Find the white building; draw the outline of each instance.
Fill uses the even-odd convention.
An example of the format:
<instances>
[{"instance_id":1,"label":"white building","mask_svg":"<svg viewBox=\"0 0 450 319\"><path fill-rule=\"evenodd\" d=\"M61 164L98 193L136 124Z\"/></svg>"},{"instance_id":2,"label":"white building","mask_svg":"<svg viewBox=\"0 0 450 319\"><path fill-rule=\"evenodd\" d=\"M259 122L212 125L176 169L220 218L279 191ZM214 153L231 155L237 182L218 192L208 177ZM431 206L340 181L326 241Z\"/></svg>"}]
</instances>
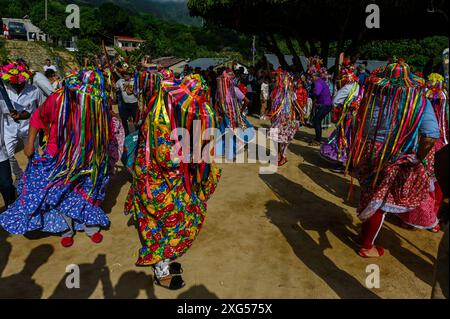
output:
<instances>
[{"instance_id":1,"label":"white building","mask_svg":"<svg viewBox=\"0 0 450 319\"><path fill-rule=\"evenodd\" d=\"M2 18L2 22L9 27L10 22L20 23L24 25L27 32L27 41L47 41L47 35L30 21L29 19L22 19L6 18Z\"/></svg>"},{"instance_id":2,"label":"white building","mask_svg":"<svg viewBox=\"0 0 450 319\"><path fill-rule=\"evenodd\" d=\"M145 41L145 40L140 39L131 37L123 36L114 36L114 46L119 48L124 51L129 51L127 52L133 51L140 47Z\"/></svg>"}]
</instances>

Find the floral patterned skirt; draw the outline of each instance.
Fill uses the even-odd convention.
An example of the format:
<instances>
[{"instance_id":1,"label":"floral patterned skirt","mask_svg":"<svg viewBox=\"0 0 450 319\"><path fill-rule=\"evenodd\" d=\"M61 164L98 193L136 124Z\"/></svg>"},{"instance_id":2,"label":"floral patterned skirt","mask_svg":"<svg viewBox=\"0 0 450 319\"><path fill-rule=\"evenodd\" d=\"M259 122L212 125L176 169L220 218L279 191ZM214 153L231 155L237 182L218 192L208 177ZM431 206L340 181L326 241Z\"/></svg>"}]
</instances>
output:
<instances>
[{"instance_id":1,"label":"floral patterned skirt","mask_svg":"<svg viewBox=\"0 0 450 319\"><path fill-rule=\"evenodd\" d=\"M286 144L290 144L294 138L300 127L300 122L298 121L290 121L278 126L272 126L271 130L270 131L270 139L277 143Z\"/></svg>"},{"instance_id":2,"label":"floral patterned skirt","mask_svg":"<svg viewBox=\"0 0 450 319\"><path fill-rule=\"evenodd\" d=\"M427 167L417 160L416 155L407 155L392 164L387 165L380 173L377 183L374 187L371 185L374 177L374 171L368 164L371 157L370 150L368 146L360 163L364 163L357 171L358 179L362 188L358 215L361 220L365 221L371 217L378 209L388 213L395 213L407 223L420 228L433 228L438 222L435 201L436 200L434 184L435 180L432 176L434 164L434 149L427 155ZM376 152L380 152L383 145L380 143L376 145Z\"/></svg>"},{"instance_id":3,"label":"floral patterned skirt","mask_svg":"<svg viewBox=\"0 0 450 319\"><path fill-rule=\"evenodd\" d=\"M113 116L111 125L112 129L112 135L108 149L110 159L108 168L110 173L114 175L114 169L116 164L122 157L124 150L125 135L125 131L123 126L121 122L117 117Z\"/></svg>"},{"instance_id":4,"label":"floral patterned skirt","mask_svg":"<svg viewBox=\"0 0 450 319\"><path fill-rule=\"evenodd\" d=\"M334 163L340 163L345 164L347 161L351 146L351 139L352 131L351 127L345 128L345 133L346 139L349 143L347 145L343 145L338 136L338 131L340 128L339 126L332 134L326 143L322 144L320 151L320 155L327 160Z\"/></svg>"},{"instance_id":5,"label":"floral patterned skirt","mask_svg":"<svg viewBox=\"0 0 450 319\"><path fill-rule=\"evenodd\" d=\"M105 227L109 225L109 219L100 206L105 197L104 191L109 179L105 177L102 184L95 189L89 176L82 177L78 184L50 185L49 178L55 166L56 159L47 154L40 156L37 152L29 163L22 180L18 183L18 199L0 217L0 226L12 234L24 234L28 232L37 230L52 233L60 233L70 230L63 215L73 218L75 230L83 230L85 226L98 226ZM88 195L92 190L92 196L88 199Z\"/></svg>"},{"instance_id":6,"label":"floral patterned skirt","mask_svg":"<svg viewBox=\"0 0 450 319\"><path fill-rule=\"evenodd\" d=\"M167 259L173 260L179 258L190 248L203 226L207 210L207 201L214 192L220 178L220 170L211 165L206 166L202 176L209 176L198 183L192 183L193 173L190 168L172 162L170 155L171 144L170 137L170 127L163 122L155 123L155 136L158 143L148 163L146 155L146 142L144 137L148 136L149 120L141 130L133 173L133 183L129 191L125 206L125 214L132 214L137 223L140 236L144 244L140 250L138 259L136 263L139 266L150 266Z\"/></svg>"}]
</instances>

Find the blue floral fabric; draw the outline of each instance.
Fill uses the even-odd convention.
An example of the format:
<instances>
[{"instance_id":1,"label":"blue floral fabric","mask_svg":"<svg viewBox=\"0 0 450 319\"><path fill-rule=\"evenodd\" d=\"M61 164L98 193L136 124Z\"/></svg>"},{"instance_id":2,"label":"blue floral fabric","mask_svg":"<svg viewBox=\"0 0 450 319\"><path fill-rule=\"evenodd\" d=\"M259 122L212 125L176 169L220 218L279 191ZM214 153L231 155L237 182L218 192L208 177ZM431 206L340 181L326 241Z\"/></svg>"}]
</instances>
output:
<instances>
[{"instance_id":1,"label":"blue floral fabric","mask_svg":"<svg viewBox=\"0 0 450 319\"><path fill-rule=\"evenodd\" d=\"M56 159L47 154L40 156L37 152L29 163L22 180L18 186L18 200L9 207L7 211L0 215L0 226L12 234L24 234L28 232L37 230L52 233L60 233L70 230L62 215L66 215L74 220L74 230L84 230L84 226L98 226L105 227L109 225L109 219L99 206L105 197L105 188L110 178L106 176L96 189L92 189L93 185L89 175L85 175L79 178L77 182L60 185L53 185L49 178L56 164ZM92 192L90 198L86 195Z\"/></svg>"}]
</instances>

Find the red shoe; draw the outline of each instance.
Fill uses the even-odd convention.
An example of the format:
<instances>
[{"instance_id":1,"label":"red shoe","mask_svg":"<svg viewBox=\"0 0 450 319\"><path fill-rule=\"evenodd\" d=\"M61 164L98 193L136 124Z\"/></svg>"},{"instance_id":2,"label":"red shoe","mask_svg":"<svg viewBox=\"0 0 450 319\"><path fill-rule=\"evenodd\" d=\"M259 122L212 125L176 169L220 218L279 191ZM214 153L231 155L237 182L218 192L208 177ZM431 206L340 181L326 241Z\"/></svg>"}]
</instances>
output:
<instances>
[{"instance_id":1,"label":"red shoe","mask_svg":"<svg viewBox=\"0 0 450 319\"><path fill-rule=\"evenodd\" d=\"M102 242L103 240L103 235L100 233L96 233L90 237L92 242L98 244Z\"/></svg>"},{"instance_id":2,"label":"red shoe","mask_svg":"<svg viewBox=\"0 0 450 319\"><path fill-rule=\"evenodd\" d=\"M441 229L440 225L435 226L434 228L430 229L427 230L433 233L438 233L442 230Z\"/></svg>"},{"instance_id":3,"label":"red shoe","mask_svg":"<svg viewBox=\"0 0 450 319\"><path fill-rule=\"evenodd\" d=\"M376 249L378 256L374 255L375 256L371 256L367 253L372 249L369 249L361 248L359 252L358 251L359 256L363 257L364 258L378 258L383 256L385 252L383 247L379 246L374 246L375 250Z\"/></svg>"},{"instance_id":4,"label":"red shoe","mask_svg":"<svg viewBox=\"0 0 450 319\"><path fill-rule=\"evenodd\" d=\"M72 246L73 246L74 242L74 239L71 237L65 237L61 239L61 245L66 248L68 248Z\"/></svg>"}]
</instances>

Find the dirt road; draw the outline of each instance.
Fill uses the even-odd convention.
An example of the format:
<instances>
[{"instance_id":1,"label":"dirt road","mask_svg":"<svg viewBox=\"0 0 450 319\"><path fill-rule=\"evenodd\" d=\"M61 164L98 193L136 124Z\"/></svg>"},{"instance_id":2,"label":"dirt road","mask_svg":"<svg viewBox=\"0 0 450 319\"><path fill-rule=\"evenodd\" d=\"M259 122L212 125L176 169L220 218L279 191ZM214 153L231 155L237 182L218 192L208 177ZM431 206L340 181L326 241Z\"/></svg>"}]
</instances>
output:
<instances>
[{"instance_id":1,"label":"dirt road","mask_svg":"<svg viewBox=\"0 0 450 319\"><path fill-rule=\"evenodd\" d=\"M290 148L288 164L273 175L258 175L259 166L254 164L222 164L223 176L216 194L209 203L206 225L191 250L181 260L184 266L186 286L182 291L172 292L153 285L150 269L134 267L140 244L136 229L122 213L125 198L129 187L128 175L124 170L111 180L104 206L111 220L111 228L104 232L105 240L101 245L95 245L81 232L76 237L74 246L69 249L60 247L58 236L28 238L0 233L0 297L35 298L430 298L433 266L440 236L424 231L411 232L398 227L393 220L385 223L380 235L380 243L387 249L386 255L378 260L366 260L357 256L355 242L360 224L355 215L356 202L345 202L350 180L327 170L330 166L319 157L317 149L309 147L305 141L313 132L303 128ZM67 289L65 283L65 271L68 264L79 264L81 272L81 289ZM366 266L376 264L380 267L381 289L366 289ZM17 155L24 168L25 160L22 153Z\"/></svg>"}]
</instances>

